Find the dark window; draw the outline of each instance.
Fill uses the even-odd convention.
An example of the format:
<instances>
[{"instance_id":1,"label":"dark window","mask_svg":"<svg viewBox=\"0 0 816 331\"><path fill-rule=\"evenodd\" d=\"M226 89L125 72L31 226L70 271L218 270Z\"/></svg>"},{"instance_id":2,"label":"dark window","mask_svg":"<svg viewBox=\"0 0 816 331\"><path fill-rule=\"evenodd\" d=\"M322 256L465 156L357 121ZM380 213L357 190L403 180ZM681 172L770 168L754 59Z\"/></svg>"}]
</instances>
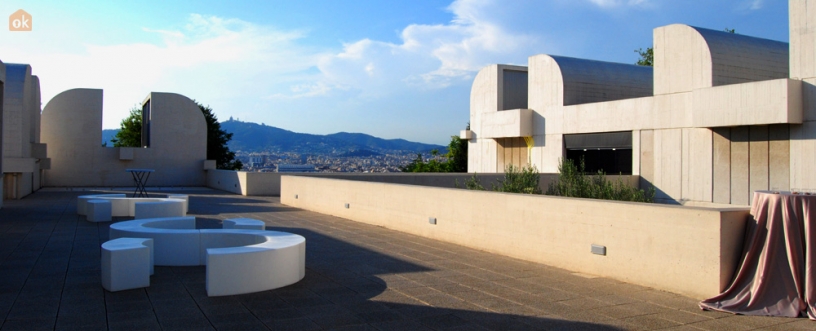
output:
<instances>
[{"instance_id":1,"label":"dark window","mask_svg":"<svg viewBox=\"0 0 816 331\"><path fill-rule=\"evenodd\" d=\"M578 165L583 157L586 172L595 173L599 170L603 170L606 174L615 175L619 174L628 175L632 175L632 132L627 131L625 132L617 132L564 135L564 141L566 152L566 158Z\"/></svg>"}]
</instances>

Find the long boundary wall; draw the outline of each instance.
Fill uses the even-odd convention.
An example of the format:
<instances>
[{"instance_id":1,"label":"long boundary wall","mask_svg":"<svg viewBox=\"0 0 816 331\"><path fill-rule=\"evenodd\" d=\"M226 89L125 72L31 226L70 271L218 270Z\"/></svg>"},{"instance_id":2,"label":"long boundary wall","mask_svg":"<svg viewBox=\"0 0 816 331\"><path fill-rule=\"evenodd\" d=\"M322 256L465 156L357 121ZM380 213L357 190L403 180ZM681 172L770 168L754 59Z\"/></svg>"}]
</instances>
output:
<instances>
[{"instance_id":1,"label":"long boundary wall","mask_svg":"<svg viewBox=\"0 0 816 331\"><path fill-rule=\"evenodd\" d=\"M747 208L717 209L501 193L421 186L345 180L304 176L281 176L281 202L286 205L366 223L486 251L584 273L607 277L702 299L716 295L730 282L741 252L744 229L749 213ZM605 245L608 253L604 256L591 254L591 244ZM436 224L430 224L429 218L436 218Z\"/></svg>"},{"instance_id":2,"label":"long boundary wall","mask_svg":"<svg viewBox=\"0 0 816 331\"><path fill-rule=\"evenodd\" d=\"M491 173L483 174L461 173L387 173L383 174L369 173L294 173L253 172L224 170L208 170L206 182L208 187L247 196L280 196L280 190L281 176L285 175L340 179L357 181L372 182L454 188L458 185L464 187L464 182L475 175L479 178L482 185L489 189L500 180L504 178L504 174ZM548 185L557 179L558 174L540 174L540 181L539 186L543 192L547 190ZM620 178L623 182L631 186L638 186L639 176L606 176L610 180L615 181Z\"/></svg>"}]
</instances>

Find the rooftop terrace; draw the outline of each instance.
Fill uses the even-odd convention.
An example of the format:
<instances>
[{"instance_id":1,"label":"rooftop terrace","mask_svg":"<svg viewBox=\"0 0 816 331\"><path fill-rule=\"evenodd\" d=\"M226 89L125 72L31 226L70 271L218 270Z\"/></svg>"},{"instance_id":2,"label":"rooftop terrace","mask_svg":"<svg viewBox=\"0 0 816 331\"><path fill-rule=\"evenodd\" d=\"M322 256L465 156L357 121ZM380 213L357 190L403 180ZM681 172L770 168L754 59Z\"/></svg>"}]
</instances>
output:
<instances>
[{"instance_id":1,"label":"rooftop terrace","mask_svg":"<svg viewBox=\"0 0 816 331\"><path fill-rule=\"evenodd\" d=\"M208 297L204 287L205 267L156 267L148 288L110 293L100 286L100 245L107 240L109 223L89 223L76 214L76 196L89 192L60 189L43 189L21 200L7 200L0 212L0 330L71 329L172 329L419 330L551 330L648 330L659 329L682 330L816 330L816 323L803 318L795 319L740 316L698 310L697 300L604 278L596 278L369 225L284 206L275 197L245 197L208 189L186 189L178 192L190 195L190 214L196 216L199 228L218 228L223 218L246 217L264 220L268 229L298 233L307 239L306 278L292 286L253 294L223 297Z\"/></svg>"}]
</instances>

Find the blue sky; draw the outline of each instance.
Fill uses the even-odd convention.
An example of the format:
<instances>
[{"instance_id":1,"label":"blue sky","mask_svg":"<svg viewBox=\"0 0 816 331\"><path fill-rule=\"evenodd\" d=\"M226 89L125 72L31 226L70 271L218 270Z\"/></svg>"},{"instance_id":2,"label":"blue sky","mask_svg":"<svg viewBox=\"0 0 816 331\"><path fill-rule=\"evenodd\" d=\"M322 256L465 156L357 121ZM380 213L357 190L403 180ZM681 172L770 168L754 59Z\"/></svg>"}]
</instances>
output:
<instances>
[{"instance_id":1,"label":"blue sky","mask_svg":"<svg viewBox=\"0 0 816 331\"><path fill-rule=\"evenodd\" d=\"M654 27L677 23L720 30L728 27L746 35L788 42L787 1L772 0L498 0L333 1L327 0L277 1L0 1L0 13L8 15L22 8L33 16L33 32L0 31L0 60L7 63L29 63L40 78L43 106L59 92L73 88L104 88L103 128L117 128L132 106L142 101L149 91L177 92L211 106L220 120L236 118L305 133L361 132L385 138L402 138L422 142L444 144L469 121L469 97L472 80L480 68L495 63L526 65L528 56L543 53L625 63L637 61L634 49L650 47Z\"/></svg>"}]
</instances>

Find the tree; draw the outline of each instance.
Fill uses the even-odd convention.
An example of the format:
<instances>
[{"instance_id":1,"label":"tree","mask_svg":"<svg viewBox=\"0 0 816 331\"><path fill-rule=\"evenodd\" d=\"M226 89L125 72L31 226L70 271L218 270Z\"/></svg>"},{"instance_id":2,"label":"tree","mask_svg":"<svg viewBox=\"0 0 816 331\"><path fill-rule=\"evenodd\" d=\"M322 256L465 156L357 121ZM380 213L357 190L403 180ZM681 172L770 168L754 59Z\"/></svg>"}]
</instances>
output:
<instances>
[{"instance_id":1,"label":"tree","mask_svg":"<svg viewBox=\"0 0 816 331\"><path fill-rule=\"evenodd\" d=\"M417 154L417 157L404 167L401 167L401 171L406 172L467 172L467 159L468 145L467 140L464 140L457 136L451 136L451 140L448 146L448 152L444 155L446 159L444 162L437 159L439 155L439 151L435 149L431 151L432 158L426 162L423 159L421 154Z\"/></svg>"},{"instance_id":2,"label":"tree","mask_svg":"<svg viewBox=\"0 0 816 331\"><path fill-rule=\"evenodd\" d=\"M645 50L645 51L641 48L637 50L634 51L639 54L640 58L635 64L637 65L644 66L653 66L653 49L654 48L650 47Z\"/></svg>"},{"instance_id":3,"label":"tree","mask_svg":"<svg viewBox=\"0 0 816 331\"><path fill-rule=\"evenodd\" d=\"M653 48L651 46L644 51L641 47L633 52L639 53L640 59L639 57L638 61L634 64L642 66L654 66ZM730 29L726 27L724 31L728 33L735 34L735 29Z\"/></svg>"},{"instance_id":4,"label":"tree","mask_svg":"<svg viewBox=\"0 0 816 331\"><path fill-rule=\"evenodd\" d=\"M235 153L229 150L227 143L231 140L233 133L228 133L222 129L219 122L209 106L205 106L196 102L196 103L204 115L207 123L207 159L212 160L216 160L216 168L220 169L235 170L240 170L243 165L241 161L235 159Z\"/></svg>"},{"instance_id":5,"label":"tree","mask_svg":"<svg viewBox=\"0 0 816 331\"><path fill-rule=\"evenodd\" d=\"M230 151L227 145L233 134L222 130L219 122L209 106L204 106L196 101L196 104L202 112L205 117L207 125L207 159L216 161L216 168L221 169L236 170L240 170L243 165L241 161L235 159L235 153ZM111 141L114 143L114 147L141 147L142 115L142 109L135 105L128 117L122 120L119 131Z\"/></svg>"},{"instance_id":6,"label":"tree","mask_svg":"<svg viewBox=\"0 0 816 331\"><path fill-rule=\"evenodd\" d=\"M142 109L135 105L130 111L129 116L121 121L120 126L120 130L116 133L115 137L111 139L114 147L141 147L142 116Z\"/></svg>"}]
</instances>

